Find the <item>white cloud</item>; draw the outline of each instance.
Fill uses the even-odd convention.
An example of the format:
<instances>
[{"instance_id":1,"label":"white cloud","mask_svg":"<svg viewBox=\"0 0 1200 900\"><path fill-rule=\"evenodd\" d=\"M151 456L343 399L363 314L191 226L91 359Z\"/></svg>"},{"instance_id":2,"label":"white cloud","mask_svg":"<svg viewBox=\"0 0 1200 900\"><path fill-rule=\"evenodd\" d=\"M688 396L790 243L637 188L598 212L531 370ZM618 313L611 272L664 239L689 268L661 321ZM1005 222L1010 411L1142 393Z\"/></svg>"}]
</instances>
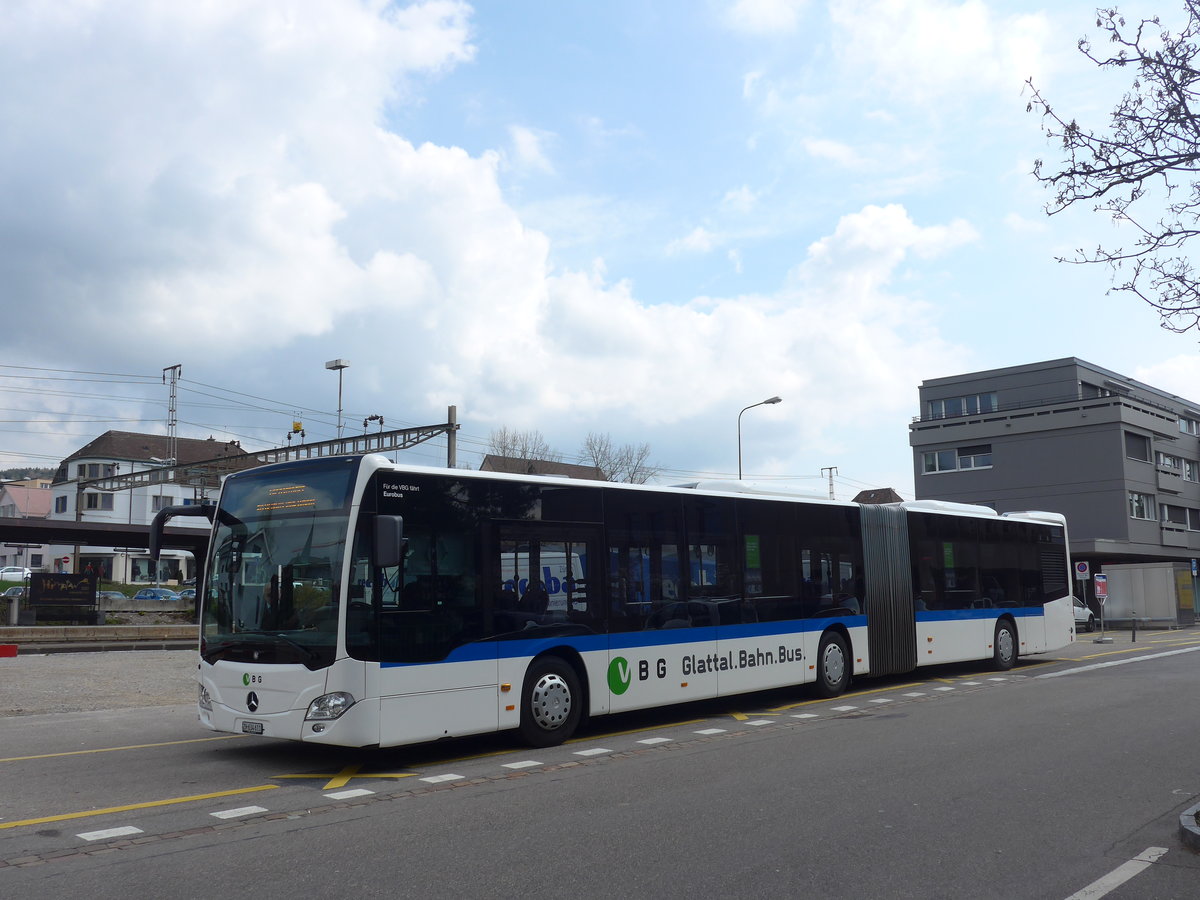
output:
<instances>
[{"instance_id":1,"label":"white cloud","mask_svg":"<svg viewBox=\"0 0 1200 900\"><path fill-rule=\"evenodd\" d=\"M671 256L693 254L702 254L710 252L719 244L720 240L717 235L701 226L698 226L686 236L671 241L666 248L666 253Z\"/></svg>"},{"instance_id":2,"label":"white cloud","mask_svg":"<svg viewBox=\"0 0 1200 900\"><path fill-rule=\"evenodd\" d=\"M514 125L508 129L513 147L513 156L518 169L534 170L553 175L554 168L544 150L544 144L554 136L547 132L535 130L527 127Z\"/></svg>"},{"instance_id":3,"label":"white cloud","mask_svg":"<svg viewBox=\"0 0 1200 900\"><path fill-rule=\"evenodd\" d=\"M726 19L734 29L749 34L759 36L774 36L794 32L798 26L800 15L807 4L807 0L736 0L726 13Z\"/></svg>"},{"instance_id":4,"label":"white cloud","mask_svg":"<svg viewBox=\"0 0 1200 900\"><path fill-rule=\"evenodd\" d=\"M722 200L722 208L743 215L750 213L759 201L759 194L745 184L735 189L726 192Z\"/></svg>"},{"instance_id":5,"label":"white cloud","mask_svg":"<svg viewBox=\"0 0 1200 900\"><path fill-rule=\"evenodd\" d=\"M400 10L349 0L294 0L287 8L216 0L205 4L96 4L80 1L0 13L0 78L23 89L0 94L0 227L13 238L0 247L0 279L12 304L57 324L51 341L29 342L21 331L0 332L9 360L125 361L153 373L173 362L268 396L314 396L331 391L321 360L348 357L346 411L437 422L452 402L463 420L580 433L613 422L640 430L663 453L729 455L713 445L714 424L756 397L778 393L794 405L761 411L760 457L785 468L806 448L831 446L831 433L846 422L902 419L914 402L913 388L929 370L958 371L962 360L942 341L922 300L897 289L906 274L976 237L964 221L920 227L901 206L865 207L808 247L783 283L755 294L702 296L682 305L656 304L627 281L610 281L600 260L587 271L554 268L550 240L508 204L498 180L503 155L409 141L386 127L387 109L410 101L422 80L472 59L468 7L435 1ZM701 226L669 244L670 254L712 253L729 237ZM514 158L547 164L541 133L514 128ZM745 185L727 194L724 207L749 211L758 197ZM727 260L740 272L741 250L729 250ZM541 208L565 221L573 210Z\"/></svg>"},{"instance_id":6,"label":"white cloud","mask_svg":"<svg viewBox=\"0 0 1200 900\"><path fill-rule=\"evenodd\" d=\"M1003 16L994 12L984 0L915 0L901 4L890 0L832 0L829 13L838 30L837 48L843 66L866 75L874 91L882 90L920 105L947 96L969 94L984 90L1010 92L1015 97L1025 79L1039 75L1046 55L1044 47L1054 36L1046 16L1039 14Z\"/></svg>"},{"instance_id":7,"label":"white cloud","mask_svg":"<svg viewBox=\"0 0 1200 900\"><path fill-rule=\"evenodd\" d=\"M804 139L801 144L809 154L815 158L828 160L847 168L853 168L861 166L863 162L855 149L844 143L827 139Z\"/></svg>"}]
</instances>

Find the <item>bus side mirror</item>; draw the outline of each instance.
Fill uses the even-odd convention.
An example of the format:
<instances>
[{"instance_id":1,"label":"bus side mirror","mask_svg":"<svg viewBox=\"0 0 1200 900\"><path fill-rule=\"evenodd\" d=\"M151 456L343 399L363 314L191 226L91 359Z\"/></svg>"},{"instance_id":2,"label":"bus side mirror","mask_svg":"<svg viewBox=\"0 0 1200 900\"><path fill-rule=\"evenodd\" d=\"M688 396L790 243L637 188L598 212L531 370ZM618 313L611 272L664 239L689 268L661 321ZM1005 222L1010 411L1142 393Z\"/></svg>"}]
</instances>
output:
<instances>
[{"instance_id":1,"label":"bus side mirror","mask_svg":"<svg viewBox=\"0 0 1200 900\"><path fill-rule=\"evenodd\" d=\"M391 515L377 515L375 522L374 549L374 565L383 568L392 568L400 565L403 559L404 540L403 535L403 520L401 516Z\"/></svg>"}]
</instances>

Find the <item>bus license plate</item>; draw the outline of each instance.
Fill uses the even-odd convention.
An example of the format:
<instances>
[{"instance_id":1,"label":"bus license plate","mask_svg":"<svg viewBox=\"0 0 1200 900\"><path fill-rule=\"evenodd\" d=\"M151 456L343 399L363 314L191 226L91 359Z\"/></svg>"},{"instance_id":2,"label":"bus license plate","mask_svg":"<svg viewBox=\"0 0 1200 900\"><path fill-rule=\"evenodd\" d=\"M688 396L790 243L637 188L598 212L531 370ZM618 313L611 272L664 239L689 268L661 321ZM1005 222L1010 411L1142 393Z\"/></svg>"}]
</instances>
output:
<instances>
[{"instance_id":1,"label":"bus license plate","mask_svg":"<svg viewBox=\"0 0 1200 900\"><path fill-rule=\"evenodd\" d=\"M260 722L244 721L242 724L241 729L243 733L260 735L264 733L264 724Z\"/></svg>"}]
</instances>

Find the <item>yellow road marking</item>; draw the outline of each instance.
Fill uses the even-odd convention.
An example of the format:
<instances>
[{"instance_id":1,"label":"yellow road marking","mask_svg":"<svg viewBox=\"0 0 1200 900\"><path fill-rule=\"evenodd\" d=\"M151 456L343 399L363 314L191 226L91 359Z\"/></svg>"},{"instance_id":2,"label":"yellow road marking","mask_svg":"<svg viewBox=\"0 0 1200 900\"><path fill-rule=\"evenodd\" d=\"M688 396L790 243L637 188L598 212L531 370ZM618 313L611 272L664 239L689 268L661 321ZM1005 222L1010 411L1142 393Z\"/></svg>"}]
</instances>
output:
<instances>
[{"instance_id":1,"label":"yellow road marking","mask_svg":"<svg viewBox=\"0 0 1200 900\"><path fill-rule=\"evenodd\" d=\"M253 787L146 802L29 819L11 822L0 822L0 830L32 825L51 823L144 809L187 803L276 789L278 785L263 785Z\"/></svg>"},{"instance_id":2,"label":"yellow road marking","mask_svg":"<svg viewBox=\"0 0 1200 900\"><path fill-rule=\"evenodd\" d=\"M182 745L196 743L240 739L244 739L244 735L229 735L217 737L172 741L156 743L63 752L18 757L0 758L0 763L45 759L112 752Z\"/></svg>"},{"instance_id":3,"label":"yellow road marking","mask_svg":"<svg viewBox=\"0 0 1200 900\"><path fill-rule=\"evenodd\" d=\"M332 790L344 787L352 778L370 778L375 779L416 777L416 773L374 773L358 774L361 768L360 764L353 764L345 767L339 773L333 774L326 773L318 774L290 774L269 776L274 779L313 779L322 778L329 779L320 790Z\"/></svg>"}]
</instances>

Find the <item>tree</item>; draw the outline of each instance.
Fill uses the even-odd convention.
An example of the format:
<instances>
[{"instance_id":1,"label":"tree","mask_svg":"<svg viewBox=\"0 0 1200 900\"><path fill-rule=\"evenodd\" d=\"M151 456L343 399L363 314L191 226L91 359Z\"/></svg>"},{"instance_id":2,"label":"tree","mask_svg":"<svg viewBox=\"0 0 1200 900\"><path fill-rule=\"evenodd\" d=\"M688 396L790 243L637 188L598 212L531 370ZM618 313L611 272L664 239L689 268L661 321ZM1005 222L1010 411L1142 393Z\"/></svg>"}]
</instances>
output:
<instances>
[{"instance_id":1,"label":"tree","mask_svg":"<svg viewBox=\"0 0 1200 900\"><path fill-rule=\"evenodd\" d=\"M1200 90L1197 58L1200 53L1200 0L1183 0L1187 22L1176 35L1161 27L1159 18L1143 19L1131 25L1114 9L1098 9L1096 25L1116 48L1110 56L1097 52L1087 37L1078 41L1079 52L1101 69L1132 69L1133 83L1112 112L1106 133L1095 132L1060 114L1029 80L1032 97L1027 110L1041 110L1044 134L1060 143L1065 156L1061 169L1051 170L1039 158L1032 174L1054 193L1045 211L1051 216L1080 202L1095 201L1094 210L1132 228L1131 245L1076 252L1075 258L1059 258L1059 262L1107 264L1112 270L1112 289L1137 296L1159 311L1162 326L1177 333L1200 327L1200 273L1186 254L1185 245L1200 232L1200 119L1196 108Z\"/></svg>"},{"instance_id":2,"label":"tree","mask_svg":"<svg viewBox=\"0 0 1200 900\"><path fill-rule=\"evenodd\" d=\"M601 471L604 480L614 482L624 482L636 484L644 484L658 473L658 468L647 463L650 452L649 444L644 443L640 445L626 444L618 448L614 446L610 435L589 432L580 451L582 457Z\"/></svg>"},{"instance_id":3,"label":"tree","mask_svg":"<svg viewBox=\"0 0 1200 900\"><path fill-rule=\"evenodd\" d=\"M494 455L509 458L558 462L562 462L562 454L551 449L539 430L518 431L504 427L492 430L489 437L489 452Z\"/></svg>"}]
</instances>

